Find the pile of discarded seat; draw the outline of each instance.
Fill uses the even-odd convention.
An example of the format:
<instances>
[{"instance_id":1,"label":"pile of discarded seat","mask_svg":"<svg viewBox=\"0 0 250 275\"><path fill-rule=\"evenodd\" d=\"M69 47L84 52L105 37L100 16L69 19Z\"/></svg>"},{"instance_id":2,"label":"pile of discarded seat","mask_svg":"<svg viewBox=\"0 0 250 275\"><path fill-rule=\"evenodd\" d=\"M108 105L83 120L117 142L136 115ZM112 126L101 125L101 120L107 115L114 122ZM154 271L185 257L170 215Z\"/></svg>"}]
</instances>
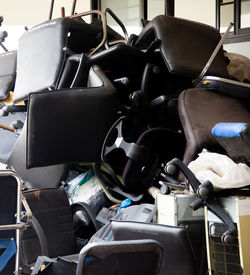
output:
<instances>
[{"instance_id":1,"label":"pile of discarded seat","mask_svg":"<svg viewBox=\"0 0 250 275\"><path fill-rule=\"evenodd\" d=\"M157 16L146 25L139 35L128 36L125 26L111 10L107 8L106 12L96 11L98 19L88 24L83 19L94 11L47 21L29 29L20 37L17 51L7 52L0 55L0 162L7 168L0 171L0 274L92 274L139 274L204 275L208 271L212 274L241 274L248 271L242 264L247 262L247 244L240 247L242 240L248 239L234 216L236 210L224 206L235 197L247 208L249 199L250 125L249 100L250 96L249 69L240 80L228 66L235 66L229 55L225 56L219 31L211 26L184 19L163 15ZM109 13L122 28L122 36L107 26L106 17ZM231 261L222 256L222 251L226 251L235 258ZM220 253L216 249L216 245L221 248Z\"/></svg>"}]
</instances>

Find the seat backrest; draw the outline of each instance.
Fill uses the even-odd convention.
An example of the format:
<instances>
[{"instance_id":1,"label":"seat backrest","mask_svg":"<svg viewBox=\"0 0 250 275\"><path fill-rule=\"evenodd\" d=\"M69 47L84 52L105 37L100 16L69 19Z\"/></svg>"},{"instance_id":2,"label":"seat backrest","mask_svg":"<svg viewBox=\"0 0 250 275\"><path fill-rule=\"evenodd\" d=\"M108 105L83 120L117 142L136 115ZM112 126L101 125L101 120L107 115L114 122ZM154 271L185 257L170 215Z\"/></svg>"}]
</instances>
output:
<instances>
[{"instance_id":1,"label":"seat backrest","mask_svg":"<svg viewBox=\"0 0 250 275\"><path fill-rule=\"evenodd\" d=\"M177 275L179 274L192 275L197 274L194 257L189 237L186 229L182 227L167 226L158 224L147 223L118 221L112 221L111 225L112 229L113 236L115 241L128 240L151 239L158 241L161 245L163 249L163 257L160 275L166 274Z\"/></svg>"},{"instance_id":2,"label":"seat backrest","mask_svg":"<svg viewBox=\"0 0 250 275\"><path fill-rule=\"evenodd\" d=\"M73 226L73 219L67 195L63 189L53 188L44 188L42 189L37 189L23 192L23 193L32 212L32 216L34 216L42 229L43 232L46 237L48 255L45 256L54 257L68 255L77 253L76 241ZM35 262L37 257L42 255L40 243L36 233L31 226L23 232L21 244L21 256L22 264L25 265Z\"/></svg>"},{"instance_id":3,"label":"seat backrest","mask_svg":"<svg viewBox=\"0 0 250 275\"><path fill-rule=\"evenodd\" d=\"M116 117L120 103L117 91L101 69L97 66L93 66L93 71L90 72L91 81L88 82L90 86L102 85L97 87L67 89L55 91L52 94L50 91L31 94L29 98L27 144L27 168L64 163L75 162L94 162L100 160L101 147L106 134ZM46 107L46 112L41 111Z\"/></svg>"},{"instance_id":4,"label":"seat backrest","mask_svg":"<svg viewBox=\"0 0 250 275\"><path fill-rule=\"evenodd\" d=\"M66 176L69 170L69 166L66 164L57 165L46 167L27 169L26 164L26 155L27 143L26 145L27 130L26 121L22 130L22 131L17 140L11 152L10 156L8 160L8 167L9 167L15 170L17 174L21 177L23 181L29 183L28 186L35 188L58 187L61 183L61 182Z\"/></svg>"},{"instance_id":5,"label":"seat backrest","mask_svg":"<svg viewBox=\"0 0 250 275\"><path fill-rule=\"evenodd\" d=\"M149 22L143 30L136 41L135 46L141 48L146 48L156 39L160 40L160 44L159 47L164 61L170 73L194 78L199 75L209 59L221 38L219 31L211 26L189 20L163 15L159 15ZM222 48L218 53L207 72L208 75L214 75L224 77L228 77L228 74Z\"/></svg>"},{"instance_id":6,"label":"seat backrest","mask_svg":"<svg viewBox=\"0 0 250 275\"><path fill-rule=\"evenodd\" d=\"M157 241L149 240L137 240L135 241L121 241L101 242L91 243L85 246L81 251L79 255L76 275L107 275L105 274L113 275L117 274L124 275L128 274L133 275L143 274L146 275L159 274L160 266L162 258L162 249Z\"/></svg>"},{"instance_id":7,"label":"seat backrest","mask_svg":"<svg viewBox=\"0 0 250 275\"><path fill-rule=\"evenodd\" d=\"M186 164L195 159L202 150L204 148L214 152L224 152L223 148L218 143L215 137L210 133L214 125L220 122L241 122L250 123L250 115L247 107L243 101L233 97L205 89L198 88L196 89L191 89L183 91L180 95L178 105L180 119L183 127L186 139L186 147L183 159L184 163Z\"/></svg>"},{"instance_id":8,"label":"seat backrest","mask_svg":"<svg viewBox=\"0 0 250 275\"><path fill-rule=\"evenodd\" d=\"M14 102L18 102L27 99L29 94L49 89L51 90L56 88L60 79L64 64L68 57L75 53L76 54L87 52L98 44L97 33L98 31L83 21L76 20L69 18L58 18L53 20L42 23L30 29L23 34L19 40L17 58L17 74L14 97Z\"/></svg>"},{"instance_id":9,"label":"seat backrest","mask_svg":"<svg viewBox=\"0 0 250 275\"><path fill-rule=\"evenodd\" d=\"M16 60L17 52L15 51L12 51L1 54L0 55L0 100L5 99L8 97L9 93L14 87L14 85L16 77Z\"/></svg>"}]
</instances>

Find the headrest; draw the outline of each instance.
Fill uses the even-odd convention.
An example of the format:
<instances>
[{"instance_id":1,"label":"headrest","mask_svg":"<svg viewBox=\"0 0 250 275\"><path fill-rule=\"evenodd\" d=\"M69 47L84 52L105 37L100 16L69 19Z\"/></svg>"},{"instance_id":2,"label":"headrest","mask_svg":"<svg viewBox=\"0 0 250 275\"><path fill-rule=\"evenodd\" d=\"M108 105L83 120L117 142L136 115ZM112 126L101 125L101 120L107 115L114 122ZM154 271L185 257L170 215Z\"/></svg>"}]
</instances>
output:
<instances>
[{"instance_id":1,"label":"headrest","mask_svg":"<svg viewBox=\"0 0 250 275\"><path fill-rule=\"evenodd\" d=\"M159 47L163 58L170 73L192 77L193 78L199 75L206 64L221 38L218 30L210 26L192 21L165 15L159 15L147 24L139 36L135 44L136 47L148 47L155 39L159 39L161 42ZM228 77L225 61L222 48L217 55L207 73L218 76Z\"/></svg>"}]
</instances>

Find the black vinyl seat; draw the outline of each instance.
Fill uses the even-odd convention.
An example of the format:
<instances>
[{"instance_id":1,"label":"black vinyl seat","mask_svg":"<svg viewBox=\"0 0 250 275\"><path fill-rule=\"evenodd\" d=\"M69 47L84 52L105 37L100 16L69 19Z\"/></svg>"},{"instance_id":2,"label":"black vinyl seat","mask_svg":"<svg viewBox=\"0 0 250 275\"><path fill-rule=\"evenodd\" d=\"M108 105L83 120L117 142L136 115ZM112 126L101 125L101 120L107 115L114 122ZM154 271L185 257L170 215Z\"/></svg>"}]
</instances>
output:
<instances>
[{"instance_id":1,"label":"black vinyl seat","mask_svg":"<svg viewBox=\"0 0 250 275\"><path fill-rule=\"evenodd\" d=\"M32 226L29 227L23 232L21 242L21 265L28 270L36 260L38 256L45 256L53 258L55 257L76 254L80 251L87 241L87 239L78 238L74 230L79 224L74 224L80 222L83 227L82 230L84 230L84 224L86 229L86 238L91 237L87 234L92 234L96 231L95 216L91 208L87 205L83 203L79 203L71 205L69 203L67 195L63 188L43 188L41 189L36 189L23 192L23 195L27 202L32 213ZM76 219L79 215L79 211L83 211L81 215L82 220Z\"/></svg>"},{"instance_id":2,"label":"black vinyl seat","mask_svg":"<svg viewBox=\"0 0 250 275\"><path fill-rule=\"evenodd\" d=\"M31 94L29 101L29 108L27 121L11 153L8 163L8 167L14 169L22 179L28 183L27 187L31 188L54 187L58 187L66 176L70 167L70 163L83 161L90 162L98 160L100 156L101 147L105 134L116 115L117 110L119 105L119 101L116 90L99 67L95 66L89 71L89 77L88 88L81 88L67 89L51 92L50 91ZM46 105L46 112L43 111ZM55 112L55 105L57 108ZM44 135L45 130L47 134Z\"/></svg>"},{"instance_id":3,"label":"black vinyl seat","mask_svg":"<svg viewBox=\"0 0 250 275\"><path fill-rule=\"evenodd\" d=\"M101 29L81 21L69 18L58 18L35 26L24 33L19 40L17 51L9 52L0 56L1 63L0 68L0 99L5 98L11 88L14 88L13 104L9 106L3 106L0 111L2 116L8 116L10 113L12 121L22 122L19 125L23 124L26 113L29 94L49 90L54 90L59 87L62 88L71 87L72 83L79 71L78 69L82 61L81 54L88 52L91 48L95 47L100 41L96 39L97 33L101 32ZM18 125L17 132L15 127L11 129L14 133L2 131L1 135L4 142L1 146L3 153L0 158L6 164L13 145L21 129ZM0 123L5 125L10 120L0 116ZM18 105L22 100L25 104Z\"/></svg>"},{"instance_id":4,"label":"black vinyl seat","mask_svg":"<svg viewBox=\"0 0 250 275\"><path fill-rule=\"evenodd\" d=\"M8 96L10 91L13 91L15 81L16 77L16 66L17 52L15 51L10 51L0 55L0 100L6 99Z\"/></svg>"},{"instance_id":5,"label":"black vinyl seat","mask_svg":"<svg viewBox=\"0 0 250 275\"><path fill-rule=\"evenodd\" d=\"M167 94L171 94L171 89L176 89L175 95L177 95L186 87L193 87L192 80L198 77L215 49L221 38L218 30L208 25L185 19L164 15L157 16L149 22L135 41L133 45L138 48L144 50L150 49L155 41L158 41L158 50L167 70L164 71L165 79L166 81L172 83L172 88L171 85L166 86L167 90ZM207 72L207 75L220 76L220 77L229 78L225 60L222 47L221 48L212 63ZM179 85L179 90L175 87Z\"/></svg>"},{"instance_id":6,"label":"black vinyl seat","mask_svg":"<svg viewBox=\"0 0 250 275\"><path fill-rule=\"evenodd\" d=\"M83 248L79 254L76 275L104 275L108 274L113 275L118 274L123 275L127 274L136 275L140 274L151 275L155 275L159 274L162 257L162 249L157 241L149 240L138 240L134 241L116 241L96 243L90 243Z\"/></svg>"},{"instance_id":7,"label":"black vinyl seat","mask_svg":"<svg viewBox=\"0 0 250 275\"><path fill-rule=\"evenodd\" d=\"M178 115L178 97L183 90L195 87L196 80L200 75L217 46L220 42L221 38L219 31L211 26L185 19L164 15L159 15L150 21L142 31L138 37L131 45L146 52L149 56L149 62L157 66L157 74L154 68L148 79L149 86L147 91L149 99L153 99L159 96L166 95L165 108L165 120L160 124L168 128L180 130L181 126ZM227 70L227 66L222 47L220 48L213 61L205 74L229 79L230 77Z\"/></svg>"},{"instance_id":8,"label":"black vinyl seat","mask_svg":"<svg viewBox=\"0 0 250 275\"><path fill-rule=\"evenodd\" d=\"M163 249L163 255L161 269L160 274L163 275L164 274L179 275L183 274L188 275L193 275L198 274L197 271L194 255L191 243L186 229L181 227L168 226L157 224L136 222L118 221L112 221L111 225L113 237L115 241L130 240L152 239L158 241L161 245Z\"/></svg>"}]
</instances>

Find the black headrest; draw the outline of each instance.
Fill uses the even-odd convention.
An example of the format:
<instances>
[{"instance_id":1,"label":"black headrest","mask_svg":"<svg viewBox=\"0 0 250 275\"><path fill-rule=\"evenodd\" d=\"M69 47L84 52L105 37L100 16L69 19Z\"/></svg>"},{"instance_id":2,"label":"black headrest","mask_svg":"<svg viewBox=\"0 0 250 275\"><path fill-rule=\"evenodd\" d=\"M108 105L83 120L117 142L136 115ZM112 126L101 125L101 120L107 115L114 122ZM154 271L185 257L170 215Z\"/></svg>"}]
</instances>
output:
<instances>
[{"instance_id":1,"label":"black headrest","mask_svg":"<svg viewBox=\"0 0 250 275\"><path fill-rule=\"evenodd\" d=\"M159 15L147 24L139 36L135 44L136 47L147 47L156 39L161 40L160 47L161 54L170 73L192 77L196 77L200 74L218 43L220 39L220 34L218 30L210 26L189 20L163 15ZM207 73L208 74L220 76L224 77L228 77L225 60L222 49L221 49L212 64Z\"/></svg>"}]
</instances>

